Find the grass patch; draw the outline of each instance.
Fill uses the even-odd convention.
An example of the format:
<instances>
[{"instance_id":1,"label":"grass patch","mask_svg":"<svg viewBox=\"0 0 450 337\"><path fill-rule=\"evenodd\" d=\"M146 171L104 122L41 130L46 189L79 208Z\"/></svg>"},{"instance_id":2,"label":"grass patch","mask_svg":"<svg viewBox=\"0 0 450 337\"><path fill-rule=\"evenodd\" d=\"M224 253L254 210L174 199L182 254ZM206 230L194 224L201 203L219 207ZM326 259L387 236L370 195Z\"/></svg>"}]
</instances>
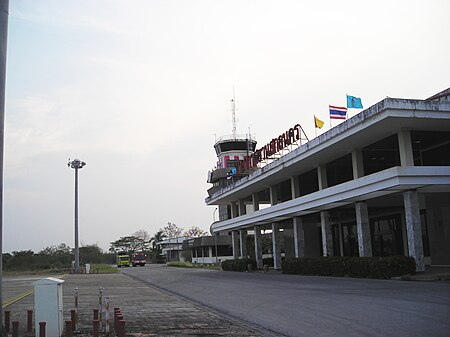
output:
<instances>
[{"instance_id":1,"label":"grass patch","mask_svg":"<svg viewBox=\"0 0 450 337\"><path fill-rule=\"evenodd\" d=\"M188 262L179 262L175 261L173 262L168 262L167 265L169 267L173 267L188 268L192 268L194 267L192 263Z\"/></svg>"},{"instance_id":2,"label":"grass patch","mask_svg":"<svg viewBox=\"0 0 450 337\"><path fill-rule=\"evenodd\" d=\"M3 271L3 275L6 276L16 277L17 276L32 276L36 275L37 276L60 275L72 273L70 268L60 268L58 269L47 269L25 270L15 270ZM113 265L107 264L91 264L91 267L90 271L92 274L97 273L102 274L117 273L118 271L117 267ZM85 271L84 266L80 266L80 270L83 274Z\"/></svg>"},{"instance_id":3,"label":"grass patch","mask_svg":"<svg viewBox=\"0 0 450 337\"><path fill-rule=\"evenodd\" d=\"M221 270L221 265L219 264L198 264L196 263L194 264L190 262L168 262L167 265L169 267L191 268L211 269L216 270Z\"/></svg>"},{"instance_id":4,"label":"grass patch","mask_svg":"<svg viewBox=\"0 0 450 337\"><path fill-rule=\"evenodd\" d=\"M91 267L91 273L95 273L98 268L98 273L101 274L117 273L118 272L118 268L114 265L106 264L92 264Z\"/></svg>"},{"instance_id":5,"label":"grass patch","mask_svg":"<svg viewBox=\"0 0 450 337\"><path fill-rule=\"evenodd\" d=\"M31 276L38 275L36 276L43 275L41 276L56 275L62 275L68 273L68 269L43 269L39 270L17 270L3 271L3 275L6 276L16 277L17 276Z\"/></svg>"}]
</instances>

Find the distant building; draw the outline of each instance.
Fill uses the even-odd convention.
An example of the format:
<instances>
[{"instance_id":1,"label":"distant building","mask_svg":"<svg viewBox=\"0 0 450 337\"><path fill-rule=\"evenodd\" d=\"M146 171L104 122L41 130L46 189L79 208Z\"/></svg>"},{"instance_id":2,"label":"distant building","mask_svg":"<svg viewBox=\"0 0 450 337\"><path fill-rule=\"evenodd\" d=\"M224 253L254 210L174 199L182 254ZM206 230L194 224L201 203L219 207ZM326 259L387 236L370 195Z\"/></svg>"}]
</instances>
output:
<instances>
[{"instance_id":1,"label":"distant building","mask_svg":"<svg viewBox=\"0 0 450 337\"><path fill-rule=\"evenodd\" d=\"M168 239L157 242L156 245L161 247L162 256L166 259L166 262L170 262L175 261L184 262L185 260L182 254L183 247L183 241L190 238L184 237L178 237L176 238Z\"/></svg>"},{"instance_id":2,"label":"distant building","mask_svg":"<svg viewBox=\"0 0 450 337\"><path fill-rule=\"evenodd\" d=\"M258 151L254 141L248 147L248 139L235 139L229 142L218 141L215 146L219 161L217 169L209 173L208 181L214 185L208 191L206 204L219 206L219 220L211 224L211 234L231 235L234 258L248 257L246 241L248 235L252 237L258 268L262 266L261 232L271 232L273 260L276 269L281 268L281 256L381 256L404 255L414 257L418 271L423 271L426 265L450 265L450 155L450 88L425 100L386 98L310 141L304 142L290 129Z\"/></svg>"},{"instance_id":3,"label":"distant building","mask_svg":"<svg viewBox=\"0 0 450 337\"><path fill-rule=\"evenodd\" d=\"M191 259L192 263L206 264L217 263L221 262L225 260L233 258L233 252L231 244L231 236L217 236L206 236L195 238L191 238L184 240L183 245L183 250L188 253Z\"/></svg>"}]
</instances>

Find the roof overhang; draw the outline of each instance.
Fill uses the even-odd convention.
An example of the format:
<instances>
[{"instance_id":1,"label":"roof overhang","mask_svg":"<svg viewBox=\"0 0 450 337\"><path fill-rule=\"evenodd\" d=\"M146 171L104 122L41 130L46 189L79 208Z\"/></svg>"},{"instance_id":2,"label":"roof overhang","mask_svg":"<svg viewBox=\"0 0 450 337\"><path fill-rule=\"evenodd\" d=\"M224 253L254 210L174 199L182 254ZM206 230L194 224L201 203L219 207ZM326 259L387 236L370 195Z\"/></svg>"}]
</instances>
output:
<instances>
[{"instance_id":1,"label":"roof overhang","mask_svg":"<svg viewBox=\"0 0 450 337\"><path fill-rule=\"evenodd\" d=\"M420 167L395 167L366 176L331 187L248 214L224 221L212 223L211 228L212 233L229 230L234 230L258 225L262 225L280 221L294 217L322 211L390 194L408 190L416 190L420 192L450 192L450 166L445 166Z\"/></svg>"}]
</instances>

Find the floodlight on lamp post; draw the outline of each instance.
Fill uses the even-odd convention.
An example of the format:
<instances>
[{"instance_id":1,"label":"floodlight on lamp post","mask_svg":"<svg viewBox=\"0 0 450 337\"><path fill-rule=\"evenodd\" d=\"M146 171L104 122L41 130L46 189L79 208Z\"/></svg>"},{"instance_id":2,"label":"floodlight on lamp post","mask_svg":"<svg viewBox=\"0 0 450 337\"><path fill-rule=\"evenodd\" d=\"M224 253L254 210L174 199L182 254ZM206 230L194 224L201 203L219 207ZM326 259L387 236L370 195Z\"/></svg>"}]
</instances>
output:
<instances>
[{"instance_id":1,"label":"floodlight on lamp post","mask_svg":"<svg viewBox=\"0 0 450 337\"><path fill-rule=\"evenodd\" d=\"M71 162L69 158L68 167L75 169L75 211L74 209L75 217L74 221L75 225L75 247L74 252L75 258L74 269L74 273L78 273L79 271L79 260L78 227L78 169L84 168L83 167L87 164L79 159L75 159Z\"/></svg>"}]
</instances>

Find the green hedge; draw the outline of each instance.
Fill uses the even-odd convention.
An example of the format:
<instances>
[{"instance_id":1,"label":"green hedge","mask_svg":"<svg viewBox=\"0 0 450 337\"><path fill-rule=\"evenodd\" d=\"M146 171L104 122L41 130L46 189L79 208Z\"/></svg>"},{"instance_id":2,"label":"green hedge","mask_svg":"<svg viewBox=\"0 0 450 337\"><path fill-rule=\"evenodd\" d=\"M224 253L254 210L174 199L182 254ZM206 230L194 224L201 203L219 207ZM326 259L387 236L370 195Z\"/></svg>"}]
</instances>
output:
<instances>
[{"instance_id":1,"label":"green hedge","mask_svg":"<svg viewBox=\"0 0 450 337\"><path fill-rule=\"evenodd\" d=\"M386 279L407 274L415 274L416 265L413 258L402 256L393 256L389 257L327 257L305 258L287 258L282 263L282 269L283 273L290 274L344 277L375 278Z\"/></svg>"},{"instance_id":2,"label":"green hedge","mask_svg":"<svg viewBox=\"0 0 450 337\"><path fill-rule=\"evenodd\" d=\"M252 259L236 259L232 260L226 260L221 263L222 269L222 270L227 271L239 271L243 272L244 271L248 271L248 265L251 264L253 270L256 269L256 260Z\"/></svg>"}]
</instances>

